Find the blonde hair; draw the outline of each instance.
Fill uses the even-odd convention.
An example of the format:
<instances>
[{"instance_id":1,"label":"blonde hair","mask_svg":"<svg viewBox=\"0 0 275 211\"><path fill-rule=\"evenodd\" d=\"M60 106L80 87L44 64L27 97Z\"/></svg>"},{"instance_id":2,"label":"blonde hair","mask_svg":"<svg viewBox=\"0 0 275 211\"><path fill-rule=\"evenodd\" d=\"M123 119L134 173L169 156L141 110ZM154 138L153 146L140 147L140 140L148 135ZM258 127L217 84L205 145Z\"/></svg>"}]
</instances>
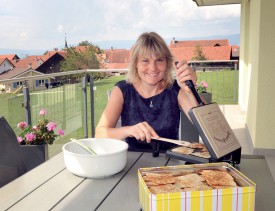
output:
<instances>
[{"instance_id":1,"label":"blonde hair","mask_svg":"<svg viewBox=\"0 0 275 211\"><path fill-rule=\"evenodd\" d=\"M163 57L166 59L167 65L165 75L163 79L163 86L170 87L173 85L173 81L174 81L172 74L173 66L173 57L167 45L163 39L163 38L158 35L157 33L153 32L147 32L142 34L141 34L134 45L131 57L129 66L129 70L126 76L126 80L127 82L132 84L139 80L140 79L138 75L137 66L137 62L140 55L145 55L159 57Z\"/></svg>"}]
</instances>

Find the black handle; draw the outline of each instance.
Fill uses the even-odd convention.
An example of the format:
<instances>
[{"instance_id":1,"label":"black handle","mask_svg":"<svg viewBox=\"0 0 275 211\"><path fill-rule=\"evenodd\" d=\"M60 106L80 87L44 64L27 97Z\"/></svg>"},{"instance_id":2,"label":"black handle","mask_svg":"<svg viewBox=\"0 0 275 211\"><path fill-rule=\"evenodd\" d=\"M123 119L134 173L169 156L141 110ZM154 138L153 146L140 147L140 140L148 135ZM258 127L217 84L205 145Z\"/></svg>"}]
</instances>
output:
<instances>
[{"instance_id":1,"label":"black handle","mask_svg":"<svg viewBox=\"0 0 275 211\"><path fill-rule=\"evenodd\" d=\"M201 99L196 89L195 88L195 87L192 80L188 80L185 82L186 84L191 90L199 105L201 106L205 105Z\"/></svg>"},{"instance_id":2,"label":"black handle","mask_svg":"<svg viewBox=\"0 0 275 211\"><path fill-rule=\"evenodd\" d=\"M187 80L185 83L189 88L192 92L197 101L200 106L201 106L205 105L201 99L196 89L195 88L195 87L192 80ZM176 61L175 64L176 65L179 63Z\"/></svg>"}]
</instances>

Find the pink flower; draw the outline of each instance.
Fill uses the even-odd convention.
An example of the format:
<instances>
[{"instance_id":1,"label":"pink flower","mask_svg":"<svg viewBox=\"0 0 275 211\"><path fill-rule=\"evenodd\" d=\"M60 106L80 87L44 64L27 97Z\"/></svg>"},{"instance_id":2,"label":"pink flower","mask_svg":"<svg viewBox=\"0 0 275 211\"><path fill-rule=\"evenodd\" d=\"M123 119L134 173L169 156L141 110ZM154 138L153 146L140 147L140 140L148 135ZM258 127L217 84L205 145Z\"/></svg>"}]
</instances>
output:
<instances>
[{"instance_id":1,"label":"pink flower","mask_svg":"<svg viewBox=\"0 0 275 211\"><path fill-rule=\"evenodd\" d=\"M47 111L47 110L43 108L44 109L41 109L39 114L42 115L46 115Z\"/></svg>"},{"instance_id":2,"label":"pink flower","mask_svg":"<svg viewBox=\"0 0 275 211\"><path fill-rule=\"evenodd\" d=\"M208 87L208 83L207 83L203 81L202 80L201 85L206 88Z\"/></svg>"},{"instance_id":3,"label":"pink flower","mask_svg":"<svg viewBox=\"0 0 275 211\"><path fill-rule=\"evenodd\" d=\"M34 126L32 127L34 131L37 131L38 129L38 127L36 126Z\"/></svg>"},{"instance_id":4,"label":"pink flower","mask_svg":"<svg viewBox=\"0 0 275 211\"><path fill-rule=\"evenodd\" d=\"M27 123L25 122L20 122L17 124L17 128L22 129L26 128L27 127Z\"/></svg>"},{"instance_id":5,"label":"pink flower","mask_svg":"<svg viewBox=\"0 0 275 211\"><path fill-rule=\"evenodd\" d=\"M58 129L58 135L60 136L64 135L64 131L62 129Z\"/></svg>"},{"instance_id":6,"label":"pink flower","mask_svg":"<svg viewBox=\"0 0 275 211\"><path fill-rule=\"evenodd\" d=\"M27 141L33 141L36 137L33 133L29 133L25 135Z\"/></svg>"},{"instance_id":7,"label":"pink flower","mask_svg":"<svg viewBox=\"0 0 275 211\"><path fill-rule=\"evenodd\" d=\"M52 122L49 122L46 126L48 131L51 131L55 129L56 127L56 123Z\"/></svg>"},{"instance_id":8,"label":"pink flower","mask_svg":"<svg viewBox=\"0 0 275 211\"><path fill-rule=\"evenodd\" d=\"M23 140L22 137L17 137L17 140L20 144Z\"/></svg>"}]
</instances>

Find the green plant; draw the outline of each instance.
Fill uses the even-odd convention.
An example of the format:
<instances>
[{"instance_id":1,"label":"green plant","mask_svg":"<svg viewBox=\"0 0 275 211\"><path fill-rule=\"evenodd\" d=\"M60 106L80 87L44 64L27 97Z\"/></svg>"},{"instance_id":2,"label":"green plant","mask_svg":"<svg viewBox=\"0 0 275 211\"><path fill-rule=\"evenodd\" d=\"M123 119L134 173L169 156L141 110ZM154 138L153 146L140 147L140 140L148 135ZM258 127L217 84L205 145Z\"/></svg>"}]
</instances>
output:
<instances>
[{"instance_id":1,"label":"green plant","mask_svg":"<svg viewBox=\"0 0 275 211\"><path fill-rule=\"evenodd\" d=\"M55 122L52 122L45 118L46 113L47 113L46 109L42 109L39 114L41 118L38 120L38 124L37 126L33 126L29 125L25 122L19 122L17 126L17 128L21 130L21 132L17 138L18 142L22 145L36 145L49 144L53 144L56 138L61 136L64 135L64 131L60 129L57 130L57 133L54 131L56 127L57 126Z\"/></svg>"},{"instance_id":2,"label":"green plant","mask_svg":"<svg viewBox=\"0 0 275 211\"><path fill-rule=\"evenodd\" d=\"M196 86L196 89L198 93L203 93L207 92L208 83L207 83L203 81L201 81L199 85Z\"/></svg>"}]
</instances>

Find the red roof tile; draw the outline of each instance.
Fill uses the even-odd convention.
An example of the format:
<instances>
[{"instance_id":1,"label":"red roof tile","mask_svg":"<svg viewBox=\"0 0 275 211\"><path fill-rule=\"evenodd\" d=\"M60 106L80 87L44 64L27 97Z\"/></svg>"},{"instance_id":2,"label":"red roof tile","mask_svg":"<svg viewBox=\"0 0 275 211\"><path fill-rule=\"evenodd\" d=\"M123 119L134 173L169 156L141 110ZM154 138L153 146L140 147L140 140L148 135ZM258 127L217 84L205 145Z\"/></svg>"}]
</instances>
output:
<instances>
[{"instance_id":1,"label":"red roof tile","mask_svg":"<svg viewBox=\"0 0 275 211\"><path fill-rule=\"evenodd\" d=\"M12 62L7 58L0 58L0 64L1 66L3 62L6 61L10 64L11 68L15 67L14 66ZM6 68L8 68L7 65Z\"/></svg>"},{"instance_id":2,"label":"red roof tile","mask_svg":"<svg viewBox=\"0 0 275 211\"><path fill-rule=\"evenodd\" d=\"M123 49L117 49L113 50L105 50L104 52L106 56L105 61L109 63L126 63L124 62L128 63L129 61L129 50Z\"/></svg>"},{"instance_id":3,"label":"red roof tile","mask_svg":"<svg viewBox=\"0 0 275 211\"><path fill-rule=\"evenodd\" d=\"M202 47L203 46L229 46L229 42L228 39L221 39L219 40L196 40L184 41L180 41L172 40L169 47L171 48L176 47L176 48L181 47L194 47L198 45Z\"/></svg>"},{"instance_id":4,"label":"red roof tile","mask_svg":"<svg viewBox=\"0 0 275 211\"><path fill-rule=\"evenodd\" d=\"M231 52L231 46L219 46L215 47L201 47L201 48L207 59L208 60L230 60ZM195 47L182 47L178 48L170 48L171 52L176 58L177 60L182 61L182 60L191 61L194 56L195 56L194 53Z\"/></svg>"},{"instance_id":5,"label":"red roof tile","mask_svg":"<svg viewBox=\"0 0 275 211\"><path fill-rule=\"evenodd\" d=\"M13 65L16 67L25 68L29 68L30 64L31 66L31 68L35 69L43 63L43 60L39 57L41 56L29 56L23 59L17 60L12 60Z\"/></svg>"},{"instance_id":6,"label":"red roof tile","mask_svg":"<svg viewBox=\"0 0 275 211\"><path fill-rule=\"evenodd\" d=\"M66 55L66 51L46 51L48 52L44 55L39 56L43 61L44 62L50 58L57 53L64 57L64 59Z\"/></svg>"},{"instance_id":7,"label":"red roof tile","mask_svg":"<svg viewBox=\"0 0 275 211\"><path fill-rule=\"evenodd\" d=\"M10 60L18 59L19 57L15 54L8 54L4 55L0 55L0 58L6 58Z\"/></svg>"},{"instance_id":8,"label":"red roof tile","mask_svg":"<svg viewBox=\"0 0 275 211\"><path fill-rule=\"evenodd\" d=\"M16 60L12 60L13 65L16 67L29 67L30 63L33 69L39 68L38 67L50 58L57 53L64 57L65 57L66 53L65 51L48 51L47 54L43 55L35 55L29 56L23 59Z\"/></svg>"},{"instance_id":9,"label":"red roof tile","mask_svg":"<svg viewBox=\"0 0 275 211\"><path fill-rule=\"evenodd\" d=\"M85 52L87 49L88 48L90 47L88 46L78 46L74 47L74 49L75 51L80 53L81 52Z\"/></svg>"},{"instance_id":10,"label":"red roof tile","mask_svg":"<svg viewBox=\"0 0 275 211\"><path fill-rule=\"evenodd\" d=\"M16 76L28 71L29 69L30 71L30 68L22 67L20 68L15 68L6 72L2 74L0 74L0 78L1 80L10 79L16 77Z\"/></svg>"}]
</instances>

